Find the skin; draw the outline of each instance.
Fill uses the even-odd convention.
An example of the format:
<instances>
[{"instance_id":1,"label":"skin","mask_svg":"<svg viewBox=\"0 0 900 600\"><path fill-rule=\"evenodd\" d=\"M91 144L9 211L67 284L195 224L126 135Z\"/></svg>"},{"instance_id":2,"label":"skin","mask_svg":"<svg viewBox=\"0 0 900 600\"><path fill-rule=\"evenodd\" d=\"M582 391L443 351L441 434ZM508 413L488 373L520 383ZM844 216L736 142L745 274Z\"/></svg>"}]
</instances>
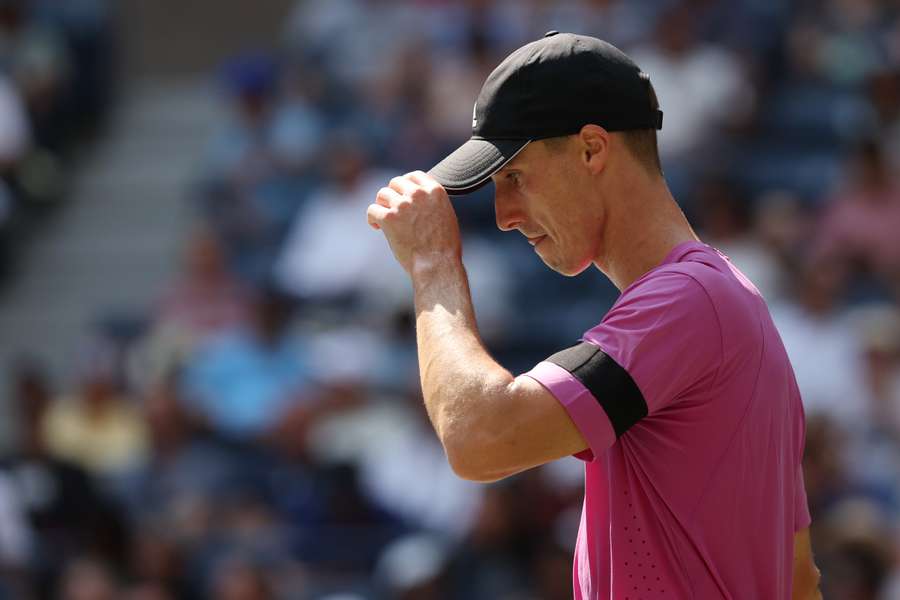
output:
<instances>
[{"instance_id":1,"label":"skin","mask_svg":"<svg viewBox=\"0 0 900 600\"><path fill-rule=\"evenodd\" d=\"M465 271L462 264L459 225L446 191L428 174L417 171L393 178L377 195L367 214L370 226L383 232L395 256L412 279L415 298L417 340L421 380L427 413L457 475L476 481L493 481L586 449L588 445L556 398L532 378L512 375L489 356L479 335ZM587 125L560 145L534 141L494 176L496 223L502 231L518 231L534 245L534 251L549 268L571 277L594 265L622 290L665 258L678 243L698 239L674 200L661 174L648 169L635 159L620 136L595 125ZM804 574L814 571L807 535L794 546ZM808 589L794 599L816 598Z\"/></svg>"}]
</instances>

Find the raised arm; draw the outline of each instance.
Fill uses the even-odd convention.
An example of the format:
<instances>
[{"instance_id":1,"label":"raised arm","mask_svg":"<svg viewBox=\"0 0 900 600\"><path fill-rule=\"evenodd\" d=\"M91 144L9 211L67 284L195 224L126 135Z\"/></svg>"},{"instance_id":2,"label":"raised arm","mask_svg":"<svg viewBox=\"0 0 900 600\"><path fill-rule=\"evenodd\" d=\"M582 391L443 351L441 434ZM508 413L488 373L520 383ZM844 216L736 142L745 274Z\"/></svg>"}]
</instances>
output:
<instances>
[{"instance_id":1,"label":"raised arm","mask_svg":"<svg viewBox=\"0 0 900 600\"><path fill-rule=\"evenodd\" d=\"M478 333L466 275L462 264L458 225L452 206L443 188L423 172L415 172L392 180L389 187L382 189L368 212L369 223L383 230L397 259L411 276L415 298L419 367L426 409L455 473L465 478L482 481L495 480L585 449L587 444L563 408L545 388L529 377L514 377L489 356Z\"/></svg>"},{"instance_id":2,"label":"raised arm","mask_svg":"<svg viewBox=\"0 0 900 600\"><path fill-rule=\"evenodd\" d=\"M564 409L550 393L534 379L522 376L515 378L492 359L484 348L478 335L464 270L460 264L440 261L433 263L416 265L413 276L415 294L418 352L422 385L427 410L455 471L464 478L484 481L497 479L583 450L588 446Z\"/></svg>"},{"instance_id":3,"label":"raised arm","mask_svg":"<svg viewBox=\"0 0 900 600\"><path fill-rule=\"evenodd\" d=\"M793 585L792 600L822 600L822 595L819 589L820 573L814 562L810 542L809 529L805 528L795 534L794 539Z\"/></svg>"}]
</instances>

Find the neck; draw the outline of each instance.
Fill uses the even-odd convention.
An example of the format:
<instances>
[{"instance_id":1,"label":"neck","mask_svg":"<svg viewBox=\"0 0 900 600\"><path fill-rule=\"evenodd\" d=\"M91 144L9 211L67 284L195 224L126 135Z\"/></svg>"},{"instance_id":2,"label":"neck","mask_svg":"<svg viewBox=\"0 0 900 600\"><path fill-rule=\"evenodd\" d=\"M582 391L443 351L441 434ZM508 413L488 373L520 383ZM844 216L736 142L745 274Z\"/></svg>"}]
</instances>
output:
<instances>
[{"instance_id":1,"label":"neck","mask_svg":"<svg viewBox=\"0 0 900 600\"><path fill-rule=\"evenodd\" d=\"M603 252L593 263L622 291L647 272L660 264L672 249L683 242L700 240L675 201L662 178L657 182L628 191L620 196L626 200L611 210L603 234Z\"/></svg>"}]
</instances>

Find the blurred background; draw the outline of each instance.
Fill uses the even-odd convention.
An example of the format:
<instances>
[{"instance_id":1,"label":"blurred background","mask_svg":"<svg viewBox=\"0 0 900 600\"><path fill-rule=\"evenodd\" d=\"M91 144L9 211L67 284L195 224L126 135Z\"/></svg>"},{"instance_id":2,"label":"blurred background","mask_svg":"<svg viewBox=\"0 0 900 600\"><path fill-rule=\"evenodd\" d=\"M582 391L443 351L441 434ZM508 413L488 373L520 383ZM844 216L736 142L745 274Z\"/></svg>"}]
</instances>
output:
<instances>
[{"instance_id":1,"label":"blurred background","mask_svg":"<svg viewBox=\"0 0 900 600\"><path fill-rule=\"evenodd\" d=\"M805 468L814 546L827 600L900 599L900 186L900 4L895 0L416 0L153 0L0 0L0 599L562 600L571 597L571 560L583 493L581 464L573 457L489 486L462 482L451 473L421 405L408 284L380 234L367 229L364 209L393 174L429 167L469 136L471 105L485 76L509 51L551 29L601 36L626 50L651 75L666 117L659 144L669 185L704 240L725 252L763 291L792 359L808 415ZM597 270L566 280L545 269L524 240L495 230L491 187L456 201L479 322L492 354L517 373L575 340L603 317L617 292Z\"/></svg>"}]
</instances>

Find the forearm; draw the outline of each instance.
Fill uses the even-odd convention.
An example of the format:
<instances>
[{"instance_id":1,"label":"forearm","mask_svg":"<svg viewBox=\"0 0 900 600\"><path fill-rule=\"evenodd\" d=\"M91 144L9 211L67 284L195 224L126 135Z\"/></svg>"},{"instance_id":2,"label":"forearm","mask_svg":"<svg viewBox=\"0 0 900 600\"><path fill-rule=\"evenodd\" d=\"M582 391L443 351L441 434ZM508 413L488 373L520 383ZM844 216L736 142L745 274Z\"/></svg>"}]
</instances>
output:
<instances>
[{"instance_id":1,"label":"forearm","mask_svg":"<svg viewBox=\"0 0 900 600\"><path fill-rule=\"evenodd\" d=\"M490 357L479 336L466 275L460 260L453 258L440 258L418 261L412 271L415 300L418 355L422 389L427 411L436 432L450 455L453 442L463 436L473 442L475 433L468 423L490 412L485 405L504 392L513 381L513 377ZM490 431L490 427L478 429Z\"/></svg>"}]
</instances>

